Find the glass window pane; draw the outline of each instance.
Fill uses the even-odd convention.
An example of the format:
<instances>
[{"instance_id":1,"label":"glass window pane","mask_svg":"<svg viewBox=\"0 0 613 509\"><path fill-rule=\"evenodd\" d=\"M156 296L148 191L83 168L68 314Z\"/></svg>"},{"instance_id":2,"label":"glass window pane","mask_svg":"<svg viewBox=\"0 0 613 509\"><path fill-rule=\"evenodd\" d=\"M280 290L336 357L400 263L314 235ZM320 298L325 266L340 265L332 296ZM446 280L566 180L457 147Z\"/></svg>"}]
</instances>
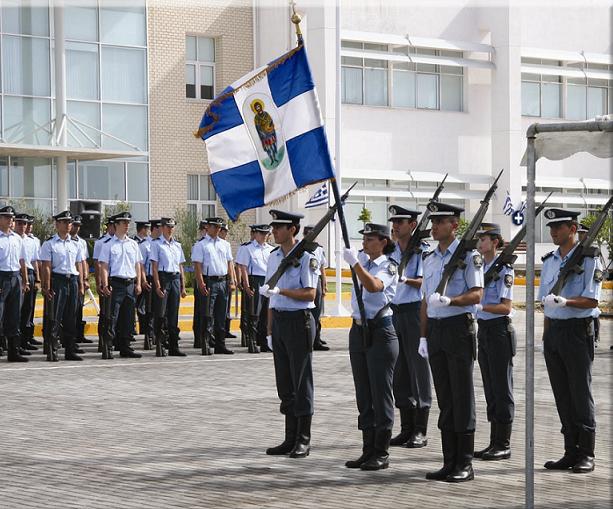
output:
<instances>
[{"instance_id":1,"label":"glass window pane","mask_svg":"<svg viewBox=\"0 0 613 509\"><path fill-rule=\"evenodd\" d=\"M186 65L185 71L186 87L186 97L191 98L196 98L196 65Z\"/></svg>"},{"instance_id":2,"label":"glass window pane","mask_svg":"<svg viewBox=\"0 0 613 509\"><path fill-rule=\"evenodd\" d=\"M193 61L197 60L196 41L196 37L194 36L186 36L186 60Z\"/></svg>"},{"instance_id":3,"label":"glass window pane","mask_svg":"<svg viewBox=\"0 0 613 509\"><path fill-rule=\"evenodd\" d=\"M102 100L137 103L142 104L147 102L146 73L146 55L144 50L112 47L102 47L102 69L101 76Z\"/></svg>"},{"instance_id":4,"label":"glass window pane","mask_svg":"<svg viewBox=\"0 0 613 509\"><path fill-rule=\"evenodd\" d=\"M215 62L215 50L214 39L205 37L198 37L198 61L205 62Z\"/></svg>"},{"instance_id":5,"label":"glass window pane","mask_svg":"<svg viewBox=\"0 0 613 509\"><path fill-rule=\"evenodd\" d=\"M605 114L606 110L606 105L607 101L605 88L588 87L587 92L587 118L590 119L594 118L597 116Z\"/></svg>"},{"instance_id":6,"label":"glass window pane","mask_svg":"<svg viewBox=\"0 0 613 509\"><path fill-rule=\"evenodd\" d=\"M440 73L459 75L463 74L463 67L459 66L440 66Z\"/></svg>"},{"instance_id":7,"label":"glass window pane","mask_svg":"<svg viewBox=\"0 0 613 509\"><path fill-rule=\"evenodd\" d=\"M215 190L210 180L209 175L199 175L200 183L200 200L207 201L213 201L216 199L216 195Z\"/></svg>"},{"instance_id":8,"label":"glass window pane","mask_svg":"<svg viewBox=\"0 0 613 509\"><path fill-rule=\"evenodd\" d=\"M415 107L415 73L402 71L394 71L393 76L393 105L397 107Z\"/></svg>"},{"instance_id":9,"label":"glass window pane","mask_svg":"<svg viewBox=\"0 0 613 509\"><path fill-rule=\"evenodd\" d=\"M347 41L342 41L341 44L342 48L360 49L364 48L363 47L361 42Z\"/></svg>"},{"instance_id":10,"label":"glass window pane","mask_svg":"<svg viewBox=\"0 0 613 509\"><path fill-rule=\"evenodd\" d=\"M8 196L9 191L8 190L8 162L7 158L0 158L0 196Z\"/></svg>"},{"instance_id":11,"label":"glass window pane","mask_svg":"<svg viewBox=\"0 0 613 509\"><path fill-rule=\"evenodd\" d=\"M114 44L146 46L146 25L144 1L143 0L129 2L132 4L142 4L139 6L121 7L111 1L101 2L100 14L101 18L101 42Z\"/></svg>"},{"instance_id":12,"label":"glass window pane","mask_svg":"<svg viewBox=\"0 0 613 509\"><path fill-rule=\"evenodd\" d=\"M50 143L50 134L43 127L49 130L50 116L50 100L46 99L16 97L4 96L4 137L7 142L14 142L41 145L45 145Z\"/></svg>"},{"instance_id":13,"label":"glass window pane","mask_svg":"<svg viewBox=\"0 0 613 509\"><path fill-rule=\"evenodd\" d=\"M118 105L102 104L102 131L112 135L132 145L136 146L141 150L147 150L147 134L148 130L147 119L147 106ZM105 148L114 148L122 150L129 150L128 146L124 144L103 135L103 141L102 146Z\"/></svg>"},{"instance_id":14,"label":"glass window pane","mask_svg":"<svg viewBox=\"0 0 613 509\"><path fill-rule=\"evenodd\" d=\"M349 57L343 56L342 58L341 56L341 61L342 65L349 65L362 67L363 63L363 59L361 58L353 57Z\"/></svg>"},{"instance_id":15,"label":"glass window pane","mask_svg":"<svg viewBox=\"0 0 613 509\"><path fill-rule=\"evenodd\" d=\"M3 0L2 5L2 27L4 32L19 34L45 36L49 36L49 22L48 15L49 11L48 7L40 2L33 2L30 0Z\"/></svg>"},{"instance_id":16,"label":"glass window pane","mask_svg":"<svg viewBox=\"0 0 613 509\"><path fill-rule=\"evenodd\" d=\"M51 177L51 161L48 159L23 157L12 157L10 170L9 174L10 178L10 189L12 197L22 197L51 198L52 194Z\"/></svg>"},{"instance_id":17,"label":"glass window pane","mask_svg":"<svg viewBox=\"0 0 613 509\"><path fill-rule=\"evenodd\" d=\"M213 73L213 69L211 66L201 65L200 68L200 99L212 99L214 96Z\"/></svg>"},{"instance_id":18,"label":"glass window pane","mask_svg":"<svg viewBox=\"0 0 613 509\"><path fill-rule=\"evenodd\" d=\"M130 203L130 211L133 217L133 221L141 221L149 219L149 203Z\"/></svg>"},{"instance_id":19,"label":"glass window pane","mask_svg":"<svg viewBox=\"0 0 613 509\"><path fill-rule=\"evenodd\" d=\"M417 74L417 108L436 109L438 108L438 103L437 99L438 93L438 76L425 74Z\"/></svg>"},{"instance_id":20,"label":"glass window pane","mask_svg":"<svg viewBox=\"0 0 613 509\"><path fill-rule=\"evenodd\" d=\"M342 70L342 102L352 104L362 104L363 101L362 96L362 69L343 67Z\"/></svg>"},{"instance_id":21,"label":"glass window pane","mask_svg":"<svg viewBox=\"0 0 613 509\"><path fill-rule=\"evenodd\" d=\"M378 68L387 68L388 65L387 61L383 60L375 59L365 59L364 61L364 65L365 67Z\"/></svg>"},{"instance_id":22,"label":"glass window pane","mask_svg":"<svg viewBox=\"0 0 613 509\"><path fill-rule=\"evenodd\" d=\"M540 83L522 82L522 88L521 92L522 100L522 115L529 116L540 116Z\"/></svg>"},{"instance_id":23,"label":"glass window pane","mask_svg":"<svg viewBox=\"0 0 613 509\"><path fill-rule=\"evenodd\" d=\"M572 120L586 120L586 87L584 86L569 85L567 88L567 107L566 118Z\"/></svg>"},{"instance_id":24,"label":"glass window pane","mask_svg":"<svg viewBox=\"0 0 613 509\"><path fill-rule=\"evenodd\" d=\"M50 96L50 67L49 40L35 38L8 36L3 36L3 69L4 91L8 93L27 95Z\"/></svg>"},{"instance_id":25,"label":"glass window pane","mask_svg":"<svg viewBox=\"0 0 613 509\"><path fill-rule=\"evenodd\" d=\"M67 167L68 177L68 199L76 199L76 163L73 161L68 163ZM55 187L56 177L55 165L52 174L52 180L54 192L53 191L54 197L56 194Z\"/></svg>"},{"instance_id":26,"label":"glass window pane","mask_svg":"<svg viewBox=\"0 0 613 509\"><path fill-rule=\"evenodd\" d=\"M195 204L187 204L187 212L191 215L197 217L197 205Z\"/></svg>"},{"instance_id":27,"label":"glass window pane","mask_svg":"<svg viewBox=\"0 0 613 509\"><path fill-rule=\"evenodd\" d=\"M363 203L346 203L344 207L345 214L347 225L348 232L351 239L360 239L363 237L357 232L363 228L363 223L357 219L361 216L362 207L364 207Z\"/></svg>"},{"instance_id":28,"label":"glass window pane","mask_svg":"<svg viewBox=\"0 0 613 509\"><path fill-rule=\"evenodd\" d=\"M65 8L64 17L65 21L64 26L66 39L70 39L88 41L98 41L98 18L96 1L87 2L93 5L87 6L85 1L81 0L79 5L66 4Z\"/></svg>"},{"instance_id":29,"label":"glass window pane","mask_svg":"<svg viewBox=\"0 0 613 509\"><path fill-rule=\"evenodd\" d=\"M84 99L98 99L98 45L94 44L66 42L66 64L67 98Z\"/></svg>"},{"instance_id":30,"label":"glass window pane","mask_svg":"<svg viewBox=\"0 0 613 509\"><path fill-rule=\"evenodd\" d=\"M388 93L387 90L387 70L371 69L364 69L365 77L365 82L364 86L365 90L365 104L372 105L386 106Z\"/></svg>"},{"instance_id":31,"label":"glass window pane","mask_svg":"<svg viewBox=\"0 0 613 509\"><path fill-rule=\"evenodd\" d=\"M436 65L433 64L417 63L416 67L418 71L427 72L436 72ZM436 50L430 49L420 48L416 48L416 54L424 56L436 56Z\"/></svg>"},{"instance_id":32,"label":"glass window pane","mask_svg":"<svg viewBox=\"0 0 613 509\"><path fill-rule=\"evenodd\" d=\"M74 125L68 124L68 145L76 147L82 146L92 148L100 146L100 134L98 130L100 129L100 107L98 103L75 101L67 101L67 113L69 117L81 123L77 123L78 128Z\"/></svg>"},{"instance_id":33,"label":"glass window pane","mask_svg":"<svg viewBox=\"0 0 613 509\"><path fill-rule=\"evenodd\" d=\"M198 183L199 179L198 175L187 175L187 188L188 194L187 199L197 201L199 198L198 187Z\"/></svg>"},{"instance_id":34,"label":"glass window pane","mask_svg":"<svg viewBox=\"0 0 613 509\"><path fill-rule=\"evenodd\" d=\"M127 197L129 201L149 201L148 184L148 165L140 163L127 163L127 173L128 193Z\"/></svg>"},{"instance_id":35,"label":"glass window pane","mask_svg":"<svg viewBox=\"0 0 613 509\"><path fill-rule=\"evenodd\" d=\"M542 83L542 116L549 118L560 118L561 114L561 85L552 83Z\"/></svg>"},{"instance_id":36,"label":"glass window pane","mask_svg":"<svg viewBox=\"0 0 613 509\"><path fill-rule=\"evenodd\" d=\"M78 171L79 181L79 198L103 200L118 200L125 201L124 163L115 161L92 161L79 163Z\"/></svg>"},{"instance_id":37,"label":"glass window pane","mask_svg":"<svg viewBox=\"0 0 613 509\"><path fill-rule=\"evenodd\" d=\"M211 217L215 217L217 216L216 211L216 205L212 204L202 204L201 209L201 217L206 218Z\"/></svg>"},{"instance_id":38,"label":"glass window pane","mask_svg":"<svg viewBox=\"0 0 613 509\"><path fill-rule=\"evenodd\" d=\"M613 114L613 90L612 88L608 88L608 114Z\"/></svg>"},{"instance_id":39,"label":"glass window pane","mask_svg":"<svg viewBox=\"0 0 613 509\"><path fill-rule=\"evenodd\" d=\"M462 111L462 76L441 75L441 110L454 111Z\"/></svg>"}]
</instances>

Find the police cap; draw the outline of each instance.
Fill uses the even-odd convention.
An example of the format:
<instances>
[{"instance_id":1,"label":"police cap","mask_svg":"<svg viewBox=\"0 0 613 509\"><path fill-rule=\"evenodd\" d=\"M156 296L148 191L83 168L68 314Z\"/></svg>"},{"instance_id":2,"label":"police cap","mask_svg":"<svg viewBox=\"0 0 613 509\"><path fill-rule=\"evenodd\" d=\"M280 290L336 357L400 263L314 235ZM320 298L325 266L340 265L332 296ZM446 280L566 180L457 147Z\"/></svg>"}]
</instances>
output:
<instances>
[{"instance_id":1,"label":"police cap","mask_svg":"<svg viewBox=\"0 0 613 509\"><path fill-rule=\"evenodd\" d=\"M26 213L18 213L16 214L15 215L15 221L17 221L21 222L28 223L29 219L29 215Z\"/></svg>"},{"instance_id":2,"label":"police cap","mask_svg":"<svg viewBox=\"0 0 613 509\"><path fill-rule=\"evenodd\" d=\"M294 225L300 225L300 220L304 218L303 214L296 213L292 213L275 209L271 209L269 212L272 217L271 225L279 224Z\"/></svg>"},{"instance_id":3,"label":"police cap","mask_svg":"<svg viewBox=\"0 0 613 509\"><path fill-rule=\"evenodd\" d=\"M15 217L15 210L11 205L0 208L0 215Z\"/></svg>"},{"instance_id":4,"label":"police cap","mask_svg":"<svg viewBox=\"0 0 613 509\"><path fill-rule=\"evenodd\" d=\"M72 222L73 218L70 211L69 210L65 210L53 216L54 221L67 221Z\"/></svg>"},{"instance_id":5,"label":"police cap","mask_svg":"<svg viewBox=\"0 0 613 509\"><path fill-rule=\"evenodd\" d=\"M389 226L380 224L370 223L366 223L363 229L358 232L359 234L364 235L368 235L370 234L383 236L390 237L390 230Z\"/></svg>"},{"instance_id":6,"label":"police cap","mask_svg":"<svg viewBox=\"0 0 613 509\"><path fill-rule=\"evenodd\" d=\"M564 209L555 208L551 208L544 212L544 216L548 221L545 226L549 226L556 223L565 222L575 221L580 214L580 212Z\"/></svg>"},{"instance_id":7,"label":"police cap","mask_svg":"<svg viewBox=\"0 0 613 509\"><path fill-rule=\"evenodd\" d=\"M266 224L254 224L249 226L252 232L256 232L269 233L270 231L270 225Z\"/></svg>"},{"instance_id":8,"label":"police cap","mask_svg":"<svg viewBox=\"0 0 613 509\"><path fill-rule=\"evenodd\" d=\"M131 213L127 211L126 211L115 214L112 218L116 224L119 221L124 221L131 222L132 218Z\"/></svg>"},{"instance_id":9,"label":"police cap","mask_svg":"<svg viewBox=\"0 0 613 509\"><path fill-rule=\"evenodd\" d=\"M482 235L486 234L491 235L501 235L500 225L495 223L490 223L484 222L481 223L478 232L477 230L477 235Z\"/></svg>"},{"instance_id":10,"label":"police cap","mask_svg":"<svg viewBox=\"0 0 613 509\"><path fill-rule=\"evenodd\" d=\"M430 212L430 217L449 217L451 216L460 217L460 215L464 210L463 208L453 205L439 202L431 201L427 207Z\"/></svg>"},{"instance_id":11,"label":"police cap","mask_svg":"<svg viewBox=\"0 0 613 509\"><path fill-rule=\"evenodd\" d=\"M391 205L388 209L391 215L388 220L391 221L397 219L404 219L415 220L421 212L414 210L409 209L396 205Z\"/></svg>"},{"instance_id":12,"label":"police cap","mask_svg":"<svg viewBox=\"0 0 613 509\"><path fill-rule=\"evenodd\" d=\"M160 221L162 226L167 226L172 227L176 226L176 223L174 218L170 217L162 217Z\"/></svg>"}]
</instances>

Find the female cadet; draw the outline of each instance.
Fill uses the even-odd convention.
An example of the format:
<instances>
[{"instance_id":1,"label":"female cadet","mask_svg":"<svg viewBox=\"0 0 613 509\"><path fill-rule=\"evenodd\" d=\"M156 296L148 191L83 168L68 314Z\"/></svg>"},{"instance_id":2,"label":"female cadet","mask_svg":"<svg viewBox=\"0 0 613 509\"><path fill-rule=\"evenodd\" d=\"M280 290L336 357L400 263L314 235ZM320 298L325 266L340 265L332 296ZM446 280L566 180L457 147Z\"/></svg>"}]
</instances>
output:
<instances>
[{"instance_id":1,"label":"female cadet","mask_svg":"<svg viewBox=\"0 0 613 509\"><path fill-rule=\"evenodd\" d=\"M511 321L514 273L512 266L506 264L499 273L497 278L485 282L484 294L481 303L477 305L478 333L478 360L482 376L487 408L487 418L490 423L490 443L484 450L474 452L474 457L486 460L497 460L508 459L511 455L510 440L514 411L513 384L513 357L515 353L515 335ZM478 235L478 249L484 260L484 274L496 259L496 250L504 245L499 225L492 223L482 223Z\"/></svg>"},{"instance_id":2,"label":"female cadet","mask_svg":"<svg viewBox=\"0 0 613 509\"><path fill-rule=\"evenodd\" d=\"M349 349L359 414L357 427L363 431L363 453L357 460L345 462L348 468L360 468L364 470L377 470L389 467L389 456L388 451L394 419L393 375L399 349L397 336L392 323L391 301L395 293L398 278L396 263L387 256L394 251L395 246L390 237L389 226L367 223L359 233L363 235L363 252L358 261L358 255L354 248L345 248L344 259L354 270L361 284L360 289L363 299L367 323L367 335L363 334L362 323L354 289L352 297L352 309L353 323L349 336Z\"/></svg>"}]
</instances>

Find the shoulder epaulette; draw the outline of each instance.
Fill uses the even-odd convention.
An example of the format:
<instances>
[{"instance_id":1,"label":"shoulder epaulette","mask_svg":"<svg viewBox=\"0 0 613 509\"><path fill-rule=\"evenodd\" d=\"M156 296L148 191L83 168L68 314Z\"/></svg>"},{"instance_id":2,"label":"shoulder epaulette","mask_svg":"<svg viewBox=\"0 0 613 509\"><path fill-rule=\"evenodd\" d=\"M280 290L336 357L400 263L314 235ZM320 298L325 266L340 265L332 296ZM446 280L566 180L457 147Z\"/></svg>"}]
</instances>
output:
<instances>
[{"instance_id":1,"label":"shoulder epaulette","mask_svg":"<svg viewBox=\"0 0 613 509\"><path fill-rule=\"evenodd\" d=\"M101 236L96 240L102 240L105 235L101 235L103 236Z\"/></svg>"},{"instance_id":2,"label":"shoulder epaulette","mask_svg":"<svg viewBox=\"0 0 613 509\"><path fill-rule=\"evenodd\" d=\"M388 258L388 260L392 263L396 265L399 265L399 261L398 263L394 258L391 257L391 255L386 257Z\"/></svg>"},{"instance_id":3,"label":"shoulder epaulette","mask_svg":"<svg viewBox=\"0 0 613 509\"><path fill-rule=\"evenodd\" d=\"M358 252L363 252L364 251L363 248L361 249L359 249Z\"/></svg>"},{"instance_id":4,"label":"shoulder epaulette","mask_svg":"<svg viewBox=\"0 0 613 509\"><path fill-rule=\"evenodd\" d=\"M50 236L50 237L45 240L48 241L54 238L54 235Z\"/></svg>"},{"instance_id":5,"label":"shoulder epaulette","mask_svg":"<svg viewBox=\"0 0 613 509\"><path fill-rule=\"evenodd\" d=\"M242 246L246 246L250 244L251 244L250 240L249 242L245 242L240 244Z\"/></svg>"},{"instance_id":6,"label":"shoulder epaulette","mask_svg":"<svg viewBox=\"0 0 613 509\"><path fill-rule=\"evenodd\" d=\"M554 252L555 251L551 251L540 258L542 259L540 260L544 261L548 259L549 257L553 256Z\"/></svg>"},{"instance_id":7,"label":"shoulder epaulette","mask_svg":"<svg viewBox=\"0 0 613 509\"><path fill-rule=\"evenodd\" d=\"M110 240L114 238L115 237L111 237L107 238L105 241L104 239L104 243L106 243L110 241Z\"/></svg>"},{"instance_id":8,"label":"shoulder epaulette","mask_svg":"<svg viewBox=\"0 0 613 509\"><path fill-rule=\"evenodd\" d=\"M422 251L422 259L424 259L431 255L434 251L434 250L430 251Z\"/></svg>"},{"instance_id":9,"label":"shoulder epaulette","mask_svg":"<svg viewBox=\"0 0 613 509\"><path fill-rule=\"evenodd\" d=\"M271 253L276 251L279 250L280 246L278 246L272 249Z\"/></svg>"}]
</instances>

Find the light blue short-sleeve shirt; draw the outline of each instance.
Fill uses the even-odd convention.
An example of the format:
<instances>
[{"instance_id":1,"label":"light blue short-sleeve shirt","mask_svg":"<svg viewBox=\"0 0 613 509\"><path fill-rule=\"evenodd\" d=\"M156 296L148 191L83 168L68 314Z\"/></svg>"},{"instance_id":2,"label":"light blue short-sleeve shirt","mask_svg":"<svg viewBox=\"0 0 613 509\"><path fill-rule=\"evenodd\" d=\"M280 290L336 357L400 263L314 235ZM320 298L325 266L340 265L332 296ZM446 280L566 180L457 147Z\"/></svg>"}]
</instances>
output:
<instances>
[{"instance_id":1,"label":"light blue short-sleeve shirt","mask_svg":"<svg viewBox=\"0 0 613 509\"><path fill-rule=\"evenodd\" d=\"M180 272L180 265L185 262L185 257L180 243L172 238L168 240L163 236L151 243L150 261L154 261L158 263L158 272L165 272L176 273Z\"/></svg>"},{"instance_id":2,"label":"light blue short-sleeve shirt","mask_svg":"<svg viewBox=\"0 0 613 509\"><path fill-rule=\"evenodd\" d=\"M266 243L262 244L259 243L255 240L254 240L245 245L241 245L236 256L236 263L246 266L248 275L264 276L266 275L267 267L270 254L273 250L272 246Z\"/></svg>"},{"instance_id":3,"label":"light blue short-sleeve shirt","mask_svg":"<svg viewBox=\"0 0 613 509\"><path fill-rule=\"evenodd\" d=\"M395 294L398 280L397 269L397 264L385 255L381 255L377 259L373 260L368 259L360 263L368 273L382 281L384 287L382 291L378 292L371 292L361 287L366 319L373 319L382 308L391 302ZM352 291L351 307L352 309L352 317L355 319L360 319L360 314L354 287ZM392 315L392 310L389 308L382 313L381 317Z\"/></svg>"},{"instance_id":4,"label":"light blue short-sleeve shirt","mask_svg":"<svg viewBox=\"0 0 613 509\"><path fill-rule=\"evenodd\" d=\"M127 279L136 278L136 263L142 263L142 255L137 243L132 239L126 237L122 240L115 236L115 237L103 246L100 254L99 261L108 264L110 277L117 277Z\"/></svg>"},{"instance_id":5,"label":"light blue short-sleeve shirt","mask_svg":"<svg viewBox=\"0 0 613 509\"><path fill-rule=\"evenodd\" d=\"M9 233L0 232L0 271L6 271L15 272L20 270L20 259L25 260L27 256L23 240L19 235L12 231L7 232Z\"/></svg>"},{"instance_id":6,"label":"light blue short-sleeve shirt","mask_svg":"<svg viewBox=\"0 0 613 509\"><path fill-rule=\"evenodd\" d=\"M226 276L228 273L228 262L232 261L231 245L225 240L218 237L213 238L208 235L193 246L192 253L192 262L197 262L202 264L202 271L204 276Z\"/></svg>"},{"instance_id":7,"label":"light blue short-sleeve shirt","mask_svg":"<svg viewBox=\"0 0 613 509\"><path fill-rule=\"evenodd\" d=\"M60 274L65 274L78 275L78 270L75 264L84 260L82 250L78 242L69 236L63 241L57 233L50 239L44 242L41 247L40 254L40 260L43 261L51 262L52 272Z\"/></svg>"},{"instance_id":8,"label":"light blue short-sleeve shirt","mask_svg":"<svg viewBox=\"0 0 613 509\"><path fill-rule=\"evenodd\" d=\"M399 282L392 302L395 304L411 303L421 301L421 289ZM403 276L412 279L423 278L423 264L422 253L414 253L405 268ZM399 265L402 258L402 253L399 244L396 244L395 250L390 257ZM426 248L427 244L423 244L421 248Z\"/></svg>"},{"instance_id":9,"label":"light blue short-sleeve shirt","mask_svg":"<svg viewBox=\"0 0 613 509\"><path fill-rule=\"evenodd\" d=\"M491 281L484 289L484 293L481 302L483 306L490 304L497 304L501 303L502 299L513 300L513 292L514 272L513 268L505 265L499 273L499 279ZM509 315L492 313L481 310L477 312L477 319L489 320ZM485 274L495 261L495 257L490 263L485 263L483 270Z\"/></svg>"},{"instance_id":10,"label":"light blue short-sleeve shirt","mask_svg":"<svg viewBox=\"0 0 613 509\"><path fill-rule=\"evenodd\" d=\"M283 289L317 288L319 273L318 263L314 255L309 252L304 252L301 257L299 265L288 268L281 277L276 286ZM303 301L294 299L280 295L274 295L270 297L269 308L281 311L291 311L305 309L311 309L315 307L314 301ZM271 252L268 263L266 275L267 280L274 274L284 257L283 250L279 247Z\"/></svg>"}]
</instances>

